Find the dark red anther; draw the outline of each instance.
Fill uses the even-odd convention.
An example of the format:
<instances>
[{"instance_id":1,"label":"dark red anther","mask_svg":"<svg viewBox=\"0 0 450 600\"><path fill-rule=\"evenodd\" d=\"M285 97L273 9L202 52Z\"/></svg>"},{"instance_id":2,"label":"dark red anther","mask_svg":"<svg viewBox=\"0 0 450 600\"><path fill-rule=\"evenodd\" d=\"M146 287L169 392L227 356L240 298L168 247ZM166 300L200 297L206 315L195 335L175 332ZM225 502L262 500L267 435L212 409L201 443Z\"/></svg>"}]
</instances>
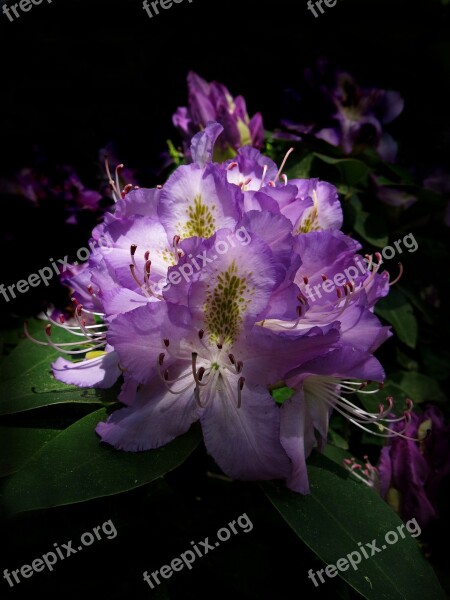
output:
<instances>
[{"instance_id":1,"label":"dark red anther","mask_svg":"<svg viewBox=\"0 0 450 600\"><path fill-rule=\"evenodd\" d=\"M242 391L243 388L245 383L245 379L244 377L240 377L240 378L238 382L240 391Z\"/></svg>"},{"instance_id":2,"label":"dark red anther","mask_svg":"<svg viewBox=\"0 0 450 600\"><path fill-rule=\"evenodd\" d=\"M47 324L45 328L45 331L47 336L51 336L51 330L52 332L51 324Z\"/></svg>"},{"instance_id":3,"label":"dark red anther","mask_svg":"<svg viewBox=\"0 0 450 600\"><path fill-rule=\"evenodd\" d=\"M199 329L198 335L200 340L202 340L204 336L204 331L202 328L200 331Z\"/></svg>"},{"instance_id":4,"label":"dark red anther","mask_svg":"<svg viewBox=\"0 0 450 600\"><path fill-rule=\"evenodd\" d=\"M133 185L131 184L127 184L124 188L121 194L122 199L124 199L129 192L133 189Z\"/></svg>"},{"instance_id":5,"label":"dark red anther","mask_svg":"<svg viewBox=\"0 0 450 600\"><path fill-rule=\"evenodd\" d=\"M166 338L166 339L163 340L164 345L167 347L169 347L170 341L170 340Z\"/></svg>"},{"instance_id":6,"label":"dark red anther","mask_svg":"<svg viewBox=\"0 0 450 600\"><path fill-rule=\"evenodd\" d=\"M165 355L165 353L160 353L159 356L158 361L160 366L162 366L164 361Z\"/></svg>"},{"instance_id":7,"label":"dark red anther","mask_svg":"<svg viewBox=\"0 0 450 600\"><path fill-rule=\"evenodd\" d=\"M150 252L147 250L144 255L144 257L145 261L149 260Z\"/></svg>"},{"instance_id":8,"label":"dark red anther","mask_svg":"<svg viewBox=\"0 0 450 600\"><path fill-rule=\"evenodd\" d=\"M61 324L64 324L65 323L65 319L64 315L60 314L59 316L59 320Z\"/></svg>"},{"instance_id":9,"label":"dark red anther","mask_svg":"<svg viewBox=\"0 0 450 600\"><path fill-rule=\"evenodd\" d=\"M71 301L74 303L75 307L78 306L79 303L77 299L73 297L72 296Z\"/></svg>"},{"instance_id":10,"label":"dark red anther","mask_svg":"<svg viewBox=\"0 0 450 600\"><path fill-rule=\"evenodd\" d=\"M173 239L173 246L176 248L180 242L181 239L179 235L175 235Z\"/></svg>"},{"instance_id":11,"label":"dark red anther","mask_svg":"<svg viewBox=\"0 0 450 600\"><path fill-rule=\"evenodd\" d=\"M134 256L136 252L137 248L137 245L136 244L132 244L130 248L130 252L131 256Z\"/></svg>"},{"instance_id":12,"label":"dark red anther","mask_svg":"<svg viewBox=\"0 0 450 600\"><path fill-rule=\"evenodd\" d=\"M88 285L87 290L90 295L94 295L93 285L92 287L92 285Z\"/></svg>"},{"instance_id":13,"label":"dark red anther","mask_svg":"<svg viewBox=\"0 0 450 600\"><path fill-rule=\"evenodd\" d=\"M218 342L217 347L220 351L223 347L224 346L220 343L219 344Z\"/></svg>"},{"instance_id":14,"label":"dark red anther","mask_svg":"<svg viewBox=\"0 0 450 600\"><path fill-rule=\"evenodd\" d=\"M169 380L169 371L167 368L164 373L164 380L167 381Z\"/></svg>"},{"instance_id":15,"label":"dark red anther","mask_svg":"<svg viewBox=\"0 0 450 600\"><path fill-rule=\"evenodd\" d=\"M355 291L354 290L354 283L351 281L349 281L348 284L349 287L351 292Z\"/></svg>"},{"instance_id":16,"label":"dark red anther","mask_svg":"<svg viewBox=\"0 0 450 600\"><path fill-rule=\"evenodd\" d=\"M84 306L80 304L76 307L76 311L79 317L82 313L83 307Z\"/></svg>"},{"instance_id":17,"label":"dark red anther","mask_svg":"<svg viewBox=\"0 0 450 600\"><path fill-rule=\"evenodd\" d=\"M197 376L199 381L201 381L205 372L205 368L203 367L201 367L198 371Z\"/></svg>"},{"instance_id":18,"label":"dark red anther","mask_svg":"<svg viewBox=\"0 0 450 600\"><path fill-rule=\"evenodd\" d=\"M238 361L236 365L237 372L240 373L242 371L243 367L243 363L242 361Z\"/></svg>"},{"instance_id":19,"label":"dark red anther","mask_svg":"<svg viewBox=\"0 0 450 600\"><path fill-rule=\"evenodd\" d=\"M296 307L296 310L298 318L301 318L302 314L302 306L300 305Z\"/></svg>"},{"instance_id":20,"label":"dark red anther","mask_svg":"<svg viewBox=\"0 0 450 600\"><path fill-rule=\"evenodd\" d=\"M309 278L306 276L304 276L303 279L305 285L307 285L309 282Z\"/></svg>"},{"instance_id":21,"label":"dark red anther","mask_svg":"<svg viewBox=\"0 0 450 600\"><path fill-rule=\"evenodd\" d=\"M151 269L151 264L152 264L150 260L147 260L145 266L145 271L148 276L150 275Z\"/></svg>"},{"instance_id":22,"label":"dark red anther","mask_svg":"<svg viewBox=\"0 0 450 600\"><path fill-rule=\"evenodd\" d=\"M234 365L236 361L235 362L235 358L233 354L229 354L228 356L231 363L232 364Z\"/></svg>"},{"instance_id":23,"label":"dark red anther","mask_svg":"<svg viewBox=\"0 0 450 600\"><path fill-rule=\"evenodd\" d=\"M336 288L336 291L338 299L341 299L342 297L342 292L340 288Z\"/></svg>"},{"instance_id":24,"label":"dark red anther","mask_svg":"<svg viewBox=\"0 0 450 600\"><path fill-rule=\"evenodd\" d=\"M297 295L297 300L298 298L299 302L305 306L306 306L307 302L305 298L302 294L298 294L300 295Z\"/></svg>"},{"instance_id":25,"label":"dark red anther","mask_svg":"<svg viewBox=\"0 0 450 600\"><path fill-rule=\"evenodd\" d=\"M327 276L324 274L321 275L323 281L325 281L323 282L327 281L328 277L327 279Z\"/></svg>"}]
</instances>

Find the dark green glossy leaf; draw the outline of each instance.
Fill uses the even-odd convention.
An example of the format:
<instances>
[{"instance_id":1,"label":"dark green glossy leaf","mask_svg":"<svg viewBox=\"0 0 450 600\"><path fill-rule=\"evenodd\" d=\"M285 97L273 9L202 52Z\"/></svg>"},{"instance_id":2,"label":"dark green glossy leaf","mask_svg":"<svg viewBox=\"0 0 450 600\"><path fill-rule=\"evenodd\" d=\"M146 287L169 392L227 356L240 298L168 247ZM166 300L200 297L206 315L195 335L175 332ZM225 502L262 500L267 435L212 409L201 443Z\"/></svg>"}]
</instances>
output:
<instances>
[{"instance_id":1,"label":"dark green glossy leaf","mask_svg":"<svg viewBox=\"0 0 450 600\"><path fill-rule=\"evenodd\" d=\"M382 299L376 306L376 314L380 316L393 326L395 332L400 340L412 349L416 348L418 329L417 321L413 313L413 309L410 303L401 292L393 287L387 297Z\"/></svg>"},{"instance_id":2,"label":"dark green glossy leaf","mask_svg":"<svg viewBox=\"0 0 450 600\"><path fill-rule=\"evenodd\" d=\"M398 517L376 493L364 485L340 477L324 469L311 466L309 470L311 495L303 496L271 484L264 485L267 496L299 538L317 554L326 564L335 565L339 559L345 558L351 553L359 550L358 542L370 545L374 540L381 551L371 556L371 549L365 546L369 556L368 560L363 557L356 570L347 562L347 569L337 573L364 597L370 600L397 600L425 598L442 599L446 597L431 567L422 556L417 542L402 528L406 535L405 539L399 538L396 544L385 544L385 535L389 532L395 532L402 523ZM319 586L321 581L315 576ZM311 592L314 587L311 581ZM346 566L341 562L341 568Z\"/></svg>"},{"instance_id":3,"label":"dark green glossy leaf","mask_svg":"<svg viewBox=\"0 0 450 600\"><path fill-rule=\"evenodd\" d=\"M97 423L107 418L106 409L101 409L85 417L58 435L37 452L21 470L6 480L3 491L3 499L7 513L15 513L71 504L121 493L146 484L162 476L183 463L201 441L201 435L199 429L195 427L169 444L159 449L140 453L133 453L118 451L105 444L101 444L95 430Z\"/></svg>"},{"instance_id":4,"label":"dark green glossy leaf","mask_svg":"<svg viewBox=\"0 0 450 600\"><path fill-rule=\"evenodd\" d=\"M359 160L351 158L333 158L316 152L314 155L315 156L327 164L334 165L339 171L342 179L342 183L351 187L355 185L362 180L367 177L371 170L365 163Z\"/></svg>"},{"instance_id":5,"label":"dark green glossy leaf","mask_svg":"<svg viewBox=\"0 0 450 600\"><path fill-rule=\"evenodd\" d=\"M385 222L381 216L373 212L369 213L363 210L363 206L361 201L358 196L353 195L346 207L346 211L350 218L353 229L365 240L376 247L382 248L388 244L388 235Z\"/></svg>"},{"instance_id":6,"label":"dark green glossy leaf","mask_svg":"<svg viewBox=\"0 0 450 600\"><path fill-rule=\"evenodd\" d=\"M40 429L7 427L0 427L0 478L11 474L17 471L43 446L60 433L58 430Z\"/></svg>"},{"instance_id":7,"label":"dark green glossy leaf","mask_svg":"<svg viewBox=\"0 0 450 600\"><path fill-rule=\"evenodd\" d=\"M439 385L435 380L430 377L414 371L410 372L402 371L397 373L392 374L390 378L395 385L399 388L410 398L416 403L421 403L426 401L439 402L446 402L446 397Z\"/></svg>"}]
</instances>

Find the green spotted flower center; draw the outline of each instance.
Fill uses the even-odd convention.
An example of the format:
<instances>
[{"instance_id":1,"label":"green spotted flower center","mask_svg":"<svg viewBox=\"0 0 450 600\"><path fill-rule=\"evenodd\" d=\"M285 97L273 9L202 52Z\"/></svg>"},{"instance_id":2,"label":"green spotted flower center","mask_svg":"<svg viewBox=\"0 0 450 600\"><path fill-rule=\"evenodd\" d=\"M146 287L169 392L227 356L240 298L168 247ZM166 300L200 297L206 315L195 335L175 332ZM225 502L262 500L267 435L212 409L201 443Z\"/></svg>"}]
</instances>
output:
<instances>
[{"instance_id":1,"label":"green spotted flower center","mask_svg":"<svg viewBox=\"0 0 450 600\"><path fill-rule=\"evenodd\" d=\"M200 194L194 198L193 204L186 209L187 220L184 226L178 229L182 231L183 237L200 237L207 238L212 236L216 230L215 223L215 219L213 213L216 209L215 207L209 207L203 203Z\"/></svg>"},{"instance_id":2,"label":"green spotted flower center","mask_svg":"<svg viewBox=\"0 0 450 600\"><path fill-rule=\"evenodd\" d=\"M308 233L312 231L320 231L319 216L319 205L316 191L314 189L312 193L313 202L313 206L309 212L306 217L301 220L301 223L296 232L298 234L304 233Z\"/></svg>"},{"instance_id":3,"label":"green spotted flower center","mask_svg":"<svg viewBox=\"0 0 450 600\"><path fill-rule=\"evenodd\" d=\"M319 231L320 229L318 218L318 212L316 208L317 207L313 207L309 213L306 218L303 219L300 226L297 230L296 234L307 233L314 231Z\"/></svg>"},{"instance_id":4,"label":"green spotted flower center","mask_svg":"<svg viewBox=\"0 0 450 600\"><path fill-rule=\"evenodd\" d=\"M238 335L242 321L242 315L248 305L249 301L245 298L244 294L249 292L246 279L247 278L238 276L238 270L234 260L227 271L218 275L215 287L208 285L206 301L204 306L205 316L205 320L210 336L210 340L215 343L230 345L235 341Z\"/></svg>"}]
</instances>

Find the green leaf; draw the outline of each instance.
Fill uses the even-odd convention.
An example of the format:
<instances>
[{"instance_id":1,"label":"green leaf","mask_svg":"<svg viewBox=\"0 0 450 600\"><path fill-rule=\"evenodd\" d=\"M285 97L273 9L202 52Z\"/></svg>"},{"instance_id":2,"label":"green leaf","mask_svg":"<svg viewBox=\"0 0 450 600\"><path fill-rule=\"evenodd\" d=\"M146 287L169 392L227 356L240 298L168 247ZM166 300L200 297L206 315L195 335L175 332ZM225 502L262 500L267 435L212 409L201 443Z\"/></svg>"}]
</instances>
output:
<instances>
[{"instance_id":1,"label":"green leaf","mask_svg":"<svg viewBox=\"0 0 450 600\"><path fill-rule=\"evenodd\" d=\"M199 428L193 426L190 431L162 448L145 452L134 453L118 451L105 444L101 444L95 432L96 425L107 417L106 409L101 409L83 418L59 434L38 451L20 471L5 480L3 492L3 500L7 512L14 514L27 511L71 504L121 493L144 485L162 476L182 464L198 445L201 439Z\"/></svg>"},{"instance_id":2,"label":"green leaf","mask_svg":"<svg viewBox=\"0 0 450 600\"><path fill-rule=\"evenodd\" d=\"M276 403L281 405L288 400L294 395L295 392L296 391L288 387L281 387L283 388L272 389L271 394L274 399Z\"/></svg>"},{"instance_id":3,"label":"green leaf","mask_svg":"<svg viewBox=\"0 0 450 600\"><path fill-rule=\"evenodd\" d=\"M418 362L403 352L398 348L396 348L396 359L400 366L406 369L406 370L417 371L419 367Z\"/></svg>"},{"instance_id":4,"label":"green leaf","mask_svg":"<svg viewBox=\"0 0 450 600\"><path fill-rule=\"evenodd\" d=\"M85 389L67 385L56 380L51 373L51 363L60 355L56 350L39 346L28 340L23 340L0 365L0 415L11 414L51 405L65 403L102 404L114 402L117 397L116 390ZM72 340L69 334L62 330L54 336L60 341ZM32 331L41 329L45 326L41 321L29 328Z\"/></svg>"},{"instance_id":5,"label":"green leaf","mask_svg":"<svg viewBox=\"0 0 450 600\"><path fill-rule=\"evenodd\" d=\"M438 383L432 378L417 372L413 372L400 371L400 372L392 374L390 378L393 383L405 393L407 397L411 398L416 403L421 403L426 401L441 402L446 402L446 397Z\"/></svg>"},{"instance_id":6,"label":"green leaf","mask_svg":"<svg viewBox=\"0 0 450 600\"><path fill-rule=\"evenodd\" d=\"M376 306L375 313L383 318L392 325L400 340L413 350L416 346L418 331L417 321L413 313L413 309L410 303L401 292L393 287L387 297L382 299Z\"/></svg>"},{"instance_id":7,"label":"green leaf","mask_svg":"<svg viewBox=\"0 0 450 600\"><path fill-rule=\"evenodd\" d=\"M310 177L311 168L314 158L314 154L308 154L301 159L301 160L286 171L286 175L288 176L288 179L299 178L306 178Z\"/></svg>"},{"instance_id":8,"label":"green leaf","mask_svg":"<svg viewBox=\"0 0 450 600\"><path fill-rule=\"evenodd\" d=\"M355 571L347 562L348 570L338 572L340 576L364 597L370 600L400 600L426 597L438 600L446 597L432 569L420 553L417 541L410 536L403 526L406 539L399 538L397 542L382 549L387 533L396 531L403 523L398 517L381 499L378 495L365 486L348 479L344 479L324 469L310 466L309 470L311 493L305 496L271 484L265 484L264 489L269 499L288 524L303 542L313 550L324 563L335 566L338 560L360 550L358 542L363 544L369 555L369 559L362 558ZM365 544L371 544L374 540L381 551L370 557L371 551ZM328 578L323 570L323 578ZM316 577L319 586L321 580ZM311 593L314 586L311 581Z\"/></svg>"},{"instance_id":9,"label":"green leaf","mask_svg":"<svg viewBox=\"0 0 450 600\"><path fill-rule=\"evenodd\" d=\"M0 427L0 478L11 474L17 471L42 447L58 434L57 430L5 427Z\"/></svg>"},{"instance_id":10,"label":"green leaf","mask_svg":"<svg viewBox=\"0 0 450 600\"><path fill-rule=\"evenodd\" d=\"M354 230L365 240L376 247L383 248L388 244L388 235L385 222L381 216L374 213L369 213L363 210L363 206L361 201L357 195L354 194L346 206L346 211L348 214Z\"/></svg>"},{"instance_id":11,"label":"green leaf","mask_svg":"<svg viewBox=\"0 0 450 600\"><path fill-rule=\"evenodd\" d=\"M329 440L332 445L344 450L348 450L349 446L347 440L331 428L330 427L329 434Z\"/></svg>"},{"instance_id":12,"label":"green leaf","mask_svg":"<svg viewBox=\"0 0 450 600\"><path fill-rule=\"evenodd\" d=\"M335 166L339 170L343 184L353 187L359 182L367 177L371 170L365 163L359 160L351 158L334 158L318 153L314 153L315 156L324 162Z\"/></svg>"}]
</instances>

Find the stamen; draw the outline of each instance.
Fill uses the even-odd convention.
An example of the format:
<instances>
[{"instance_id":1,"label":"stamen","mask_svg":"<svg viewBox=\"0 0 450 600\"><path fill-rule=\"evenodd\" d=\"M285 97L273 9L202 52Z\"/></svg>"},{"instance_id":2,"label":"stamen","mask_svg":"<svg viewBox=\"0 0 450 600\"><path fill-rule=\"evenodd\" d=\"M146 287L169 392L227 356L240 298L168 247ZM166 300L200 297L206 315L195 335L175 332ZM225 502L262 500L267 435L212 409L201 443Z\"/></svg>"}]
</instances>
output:
<instances>
[{"instance_id":1,"label":"stamen","mask_svg":"<svg viewBox=\"0 0 450 600\"><path fill-rule=\"evenodd\" d=\"M268 166L266 165L264 165L263 168L263 172L261 180L261 184L259 189L261 189L264 185L264 181L268 170Z\"/></svg>"},{"instance_id":2,"label":"stamen","mask_svg":"<svg viewBox=\"0 0 450 600\"><path fill-rule=\"evenodd\" d=\"M137 249L137 245L136 244L132 244L130 247L130 253L132 261L134 268L136 268L135 255Z\"/></svg>"},{"instance_id":3,"label":"stamen","mask_svg":"<svg viewBox=\"0 0 450 600\"><path fill-rule=\"evenodd\" d=\"M388 284L391 286L395 285L402 277L404 271L403 266L401 262L399 262L398 265L400 270L399 274L396 279Z\"/></svg>"},{"instance_id":4,"label":"stamen","mask_svg":"<svg viewBox=\"0 0 450 600\"><path fill-rule=\"evenodd\" d=\"M118 177L119 168L123 168L123 165L119 165L116 169L116 183L112 178L109 165L108 157L109 156L105 155L104 160L106 173L108 178L108 182L113 192L113 198L115 202L118 202L121 197L120 188Z\"/></svg>"},{"instance_id":5,"label":"stamen","mask_svg":"<svg viewBox=\"0 0 450 600\"><path fill-rule=\"evenodd\" d=\"M242 391L245 383L245 379L244 377L240 377L238 381L237 388L238 397L237 404L237 408L240 409L242 401Z\"/></svg>"},{"instance_id":6,"label":"stamen","mask_svg":"<svg viewBox=\"0 0 450 600\"><path fill-rule=\"evenodd\" d=\"M294 150L294 148L290 148L286 154L278 172L275 178L274 183L276 183L280 177L283 170L290 155Z\"/></svg>"},{"instance_id":7,"label":"stamen","mask_svg":"<svg viewBox=\"0 0 450 600\"><path fill-rule=\"evenodd\" d=\"M233 162L228 165L226 170L230 171L239 165L238 164L237 162Z\"/></svg>"},{"instance_id":8,"label":"stamen","mask_svg":"<svg viewBox=\"0 0 450 600\"><path fill-rule=\"evenodd\" d=\"M127 184L124 188L121 194L121 198L124 199L129 192L133 189L133 185L131 184Z\"/></svg>"}]
</instances>

